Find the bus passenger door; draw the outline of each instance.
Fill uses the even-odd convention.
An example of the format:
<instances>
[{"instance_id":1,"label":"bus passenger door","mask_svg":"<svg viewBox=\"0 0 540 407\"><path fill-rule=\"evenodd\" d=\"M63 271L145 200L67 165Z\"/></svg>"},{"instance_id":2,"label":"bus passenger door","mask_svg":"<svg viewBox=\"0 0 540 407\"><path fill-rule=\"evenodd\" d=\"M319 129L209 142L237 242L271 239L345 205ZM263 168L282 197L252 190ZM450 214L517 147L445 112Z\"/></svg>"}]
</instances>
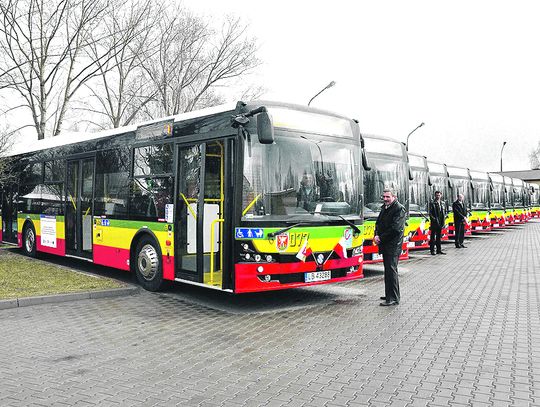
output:
<instances>
[{"instance_id":1,"label":"bus passenger door","mask_svg":"<svg viewBox=\"0 0 540 407\"><path fill-rule=\"evenodd\" d=\"M79 257L92 258L92 227L93 205L94 179L94 157L68 161L67 166L66 200L65 223L65 234L66 254Z\"/></svg>"},{"instance_id":2,"label":"bus passenger door","mask_svg":"<svg viewBox=\"0 0 540 407\"><path fill-rule=\"evenodd\" d=\"M189 146L178 146L178 156L175 236L176 258L176 277L186 279L215 287L222 288L223 269L223 218L225 194L224 187L224 141L220 140Z\"/></svg>"},{"instance_id":3,"label":"bus passenger door","mask_svg":"<svg viewBox=\"0 0 540 407\"><path fill-rule=\"evenodd\" d=\"M10 186L6 186L3 191L1 207L2 211L2 240L6 242L17 243L17 199L18 195L17 191L18 189L16 185L12 185Z\"/></svg>"}]
</instances>

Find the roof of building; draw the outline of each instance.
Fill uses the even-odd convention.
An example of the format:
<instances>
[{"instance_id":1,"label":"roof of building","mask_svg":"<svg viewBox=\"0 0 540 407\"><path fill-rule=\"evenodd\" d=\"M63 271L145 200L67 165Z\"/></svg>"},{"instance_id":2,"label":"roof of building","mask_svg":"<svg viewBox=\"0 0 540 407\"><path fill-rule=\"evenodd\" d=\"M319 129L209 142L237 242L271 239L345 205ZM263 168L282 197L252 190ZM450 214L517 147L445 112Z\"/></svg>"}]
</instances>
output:
<instances>
[{"instance_id":1,"label":"roof of building","mask_svg":"<svg viewBox=\"0 0 540 407\"><path fill-rule=\"evenodd\" d=\"M525 181L533 181L540 180L540 169L532 169L532 170L510 171L497 172L502 175L504 175L510 177L517 178L521 179Z\"/></svg>"}]
</instances>

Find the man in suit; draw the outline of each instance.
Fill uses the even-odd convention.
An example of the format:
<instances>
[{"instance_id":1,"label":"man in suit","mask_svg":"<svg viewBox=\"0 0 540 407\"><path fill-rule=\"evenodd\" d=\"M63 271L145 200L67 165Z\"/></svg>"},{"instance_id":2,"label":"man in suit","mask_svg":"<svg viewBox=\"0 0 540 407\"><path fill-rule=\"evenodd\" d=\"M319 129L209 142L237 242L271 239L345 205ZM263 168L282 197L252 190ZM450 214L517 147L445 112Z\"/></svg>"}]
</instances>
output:
<instances>
[{"instance_id":1,"label":"man in suit","mask_svg":"<svg viewBox=\"0 0 540 407\"><path fill-rule=\"evenodd\" d=\"M463 194L458 194L456 202L455 200L452 206L454 219L455 237L454 235L456 248L465 248L464 244L465 226L467 215L467 211L464 204L464 198Z\"/></svg>"},{"instance_id":2,"label":"man in suit","mask_svg":"<svg viewBox=\"0 0 540 407\"><path fill-rule=\"evenodd\" d=\"M394 191L390 189L384 189L382 198L384 203L376 220L374 242L379 246L379 252L383 257L385 286L385 296L380 298L385 301L380 303L381 306L389 306L398 305L400 301L400 295L397 265L402 248L403 235L406 217L406 210L398 201Z\"/></svg>"},{"instance_id":3,"label":"man in suit","mask_svg":"<svg viewBox=\"0 0 540 407\"><path fill-rule=\"evenodd\" d=\"M446 215L446 211L444 203L441 200L442 193L439 191L435 191L434 198L429 204L430 232L430 249L431 255L440 254L445 255L441 248L441 239L442 229L444 226ZM434 251L436 246L436 252Z\"/></svg>"}]
</instances>

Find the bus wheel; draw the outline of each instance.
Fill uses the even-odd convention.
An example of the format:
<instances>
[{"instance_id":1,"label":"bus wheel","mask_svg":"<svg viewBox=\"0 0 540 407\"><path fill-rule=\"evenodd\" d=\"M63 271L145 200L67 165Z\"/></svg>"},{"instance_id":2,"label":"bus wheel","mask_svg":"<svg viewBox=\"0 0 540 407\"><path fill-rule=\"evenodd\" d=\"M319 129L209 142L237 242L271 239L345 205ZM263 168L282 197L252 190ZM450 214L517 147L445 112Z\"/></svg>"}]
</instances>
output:
<instances>
[{"instance_id":1,"label":"bus wheel","mask_svg":"<svg viewBox=\"0 0 540 407\"><path fill-rule=\"evenodd\" d=\"M30 224L27 224L24 229L23 234L23 247L24 253L28 256L32 257L36 257L36 235L34 227Z\"/></svg>"},{"instance_id":2,"label":"bus wheel","mask_svg":"<svg viewBox=\"0 0 540 407\"><path fill-rule=\"evenodd\" d=\"M152 238L145 236L138 242L136 251L135 264L135 272L138 280L144 289L151 291L158 291L161 287L163 283L163 275L161 258L155 242Z\"/></svg>"}]
</instances>

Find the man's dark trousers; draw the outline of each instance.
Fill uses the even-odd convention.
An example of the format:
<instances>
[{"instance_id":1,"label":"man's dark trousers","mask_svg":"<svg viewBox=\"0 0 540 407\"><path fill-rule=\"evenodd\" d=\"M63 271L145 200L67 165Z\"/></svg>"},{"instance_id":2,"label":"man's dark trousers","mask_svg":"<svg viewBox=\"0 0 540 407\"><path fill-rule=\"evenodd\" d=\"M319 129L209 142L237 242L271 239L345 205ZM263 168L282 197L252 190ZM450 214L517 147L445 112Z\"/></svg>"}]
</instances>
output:
<instances>
[{"instance_id":1,"label":"man's dark trousers","mask_svg":"<svg viewBox=\"0 0 540 407\"><path fill-rule=\"evenodd\" d=\"M398 272L397 269L399 258L401 251L401 243L398 248L393 248L382 251L384 269L385 291L385 295L387 300L394 300L399 303L400 299L399 282Z\"/></svg>"},{"instance_id":2,"label":"man's dark trousers","mask_svg":"<svg viewBox=\"0 0 540 407\"><path fill-rule=\"evenodd\" d=\"M441 246L441 242L442 228L433 227L431 228L430 229L430 249L431 253L435 253L435 246L438 254L442 252Z\"/></svg>"},{"instance_id":3,"label":"man's dark trousers","mask_svg":"<svg viewBox=\"0 0 540 407\"><path fill-rule=\"evenodd\" d=\"M454 222L455 230L455 237L454 235L455 242L455 246L459 248L463 245L465 232L465 224L462 220L458 220L460 221Z\"/></svg>"}]
</instances>

